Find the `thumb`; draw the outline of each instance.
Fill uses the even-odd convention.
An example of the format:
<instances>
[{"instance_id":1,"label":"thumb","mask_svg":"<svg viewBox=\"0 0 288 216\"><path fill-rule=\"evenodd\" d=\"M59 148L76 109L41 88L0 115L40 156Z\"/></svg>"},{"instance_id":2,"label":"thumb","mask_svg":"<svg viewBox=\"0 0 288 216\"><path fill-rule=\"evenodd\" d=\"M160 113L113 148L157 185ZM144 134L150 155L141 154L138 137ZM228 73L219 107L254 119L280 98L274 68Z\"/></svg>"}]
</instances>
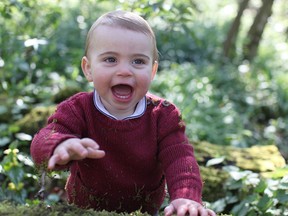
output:
<instances>
[{"instance_id":1,"label":"thumb","mask_svg":"<svg viewBox=\"0 0 288 216\"><path fill-rule=\"evenodd\" d=\"M164 210L164 215L167 216L171 216L174 212L175 208L174 207L172 204L169 204Z\"/></svg>"},{"instance_id":2,"label":"thumb","mask_svg":"<svg viewBox=\"0 0 288 216\"><path fill-rule=\"evenodd\" d=\"M49 160L48 165L48 169L51 170L54 168L55 168L55 166L58 162L59 160L60 162L60 159L58 155L56 154L57 155L53 155Z\"/></svg>"}]
</instances>

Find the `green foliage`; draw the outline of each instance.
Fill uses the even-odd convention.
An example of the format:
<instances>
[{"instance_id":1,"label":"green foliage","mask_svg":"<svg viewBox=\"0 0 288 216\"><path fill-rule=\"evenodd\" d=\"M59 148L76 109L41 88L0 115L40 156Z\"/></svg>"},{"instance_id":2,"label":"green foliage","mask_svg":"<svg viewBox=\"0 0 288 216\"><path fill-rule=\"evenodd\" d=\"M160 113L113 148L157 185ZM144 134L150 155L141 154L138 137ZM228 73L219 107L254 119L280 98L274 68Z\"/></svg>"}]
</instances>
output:
<instances>
[{"instance_id":1,"label":"green foliage","mask_svg":"<svg viewBox=\"0 0 288 216\"><path fill-rule=\"evenodd\" d=\"M51 37L51 31L53 28L57 28L60 15L60 10L55 6L44 1L42 3L34 1L4 1L4 7L1 11L1 13L5 19L0 19L1 28L0 32L3 46L1 51L1 58L5 67L0 69L3 75L1 78L2 83L1 88L5 91L9 90L9 95L15 95L19 94L18 89L22 89L24 94L31 95L31 83L39 82L38 78L48 78L42 76L41 71L35 72L39 67L42 55L42 47L48 44L47 38ZM42 16L45 16L45 19L38 19ZM17 86L17 88L13 88L12 86ZM38 10L38 14L34 12ZM50 23L54 23L51 27ZM41 9L46 8L46 11ZM46 13L50 11L53 13Z\"/></svg>"},{"instance_id":2,"label":"green foliage","mask_svg":"<svg viewBox=\"0 0 288 216\"><path fill-rule=\"evenodd\" d=\"M286 125L287 121L285 113L287 104L284 102L286 96L284 84L280 85L280 80L284 83L281 73L273 75L278 83L269 77L270 69L264 62L253 65L244 62L239 66L231 63L223 65L212 62L205 62L200 64L183 63L181 64L172 63L166 67L157 75L152 87L152 91L158 93L174 102L179 106L186 121L187 125L188 134L192 140L199 141L205 140L214 143L224 145L231 145L241 147L246 147L261 143L261 145L273 144L277 144L283 154L287 156L287 143L286 139L288 132Z\"/></svg>"},{"instance_id":3,"label":"green foliage","mask_svg":"<svg viewBox=\"0 0 288 216\"><path fill-rule=\"evenodd\" d=\"M9 148L4 151L5 156L4 157L0 164L0 178L4 179L1 185L0 192L0 201L7 200L13 201L15 202L25 204L28 194L33 189L31 183L36 181L37 177L31 173L33 165L33 163L30 158L22 153L21 154L17 148Z\"/></svg>"},{"instance_id":4,"label":"green foliage","mask_svg":"<svg viewBox=\"0 0 288 216\"><path fill-rule=\"evenodd\" d=\"M250 112L239 112L240 107L247 108L242 105L248 94L245 90L245 84L241 80L236 67L232 65L228 65L221 67L214 64L206 63L198 65L187 63L182 65L172 64L169 68L165 69L165 73L158 74L153 84L152 90L158 93L176 103L180 108L187 124L188 135L195 141L207 140L212 143L216 143L224 145L244 146L249 146L253 143L257 142L253 136L253 130L245 126L249 120ZM236 93L241 91L243 93L240 95ZM219 74L214 72L219 70Z\"/></svg>"},{"instance_id":5,"label":"green foliage","mask_svg":"<svg viewBox=\"0 0 288 216\"><path fill-rule=\"evenodd\" d=\"M231 213L234 215L241 216L263 215L270 216L281 215L288 215L288 175L282 177L278 179L264 179L258 174L248 170L243 171L236 167L228 166L224 168L230 175L230 179L226 182L225 189L227 192L225 197L213 203L214 208L222 212L226 207L231 208L232 205Z\"/></svg>"}]
</instances>

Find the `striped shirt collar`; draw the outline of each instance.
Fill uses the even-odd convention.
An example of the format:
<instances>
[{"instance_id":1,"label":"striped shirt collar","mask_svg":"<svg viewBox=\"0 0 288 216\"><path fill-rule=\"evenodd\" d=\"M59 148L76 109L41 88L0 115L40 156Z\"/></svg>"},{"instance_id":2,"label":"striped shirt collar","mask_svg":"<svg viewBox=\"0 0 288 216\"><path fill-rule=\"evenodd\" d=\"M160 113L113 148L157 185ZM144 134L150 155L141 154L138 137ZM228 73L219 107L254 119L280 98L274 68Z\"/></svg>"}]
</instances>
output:
<instances>
[{"instance_id":1,"label":"striped shirt collar","mask_svg":"<svg viewBox=\"0 0 288 216\"><path fill-rule=\"evenodd\" d=\"M142 116L145 112L147 104L146 97L145 95L141 100L140 100L136 106L135 110L133 114L126 117L120 119L116 117L109 113L109 112L104 106L99 95L95 89L94 90L93 98L94 104L94 106L103 114L113 119L118 120L125 120L138 118Z\"/></svg>"}]
</instances>

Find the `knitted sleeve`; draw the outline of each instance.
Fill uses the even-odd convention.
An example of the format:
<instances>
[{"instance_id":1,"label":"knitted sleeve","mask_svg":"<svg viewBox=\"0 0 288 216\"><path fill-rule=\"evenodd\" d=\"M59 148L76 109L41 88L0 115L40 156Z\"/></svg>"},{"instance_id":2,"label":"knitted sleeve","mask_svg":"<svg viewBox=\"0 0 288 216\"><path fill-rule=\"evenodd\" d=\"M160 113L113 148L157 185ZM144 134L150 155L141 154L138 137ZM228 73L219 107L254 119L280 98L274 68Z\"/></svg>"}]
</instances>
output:
<instances>
[{"instance_id":1,"label":"knitted sleeve","mask_svg":"<svg viewBox=\"0 0 288 216\"><path fill-rule=\"evenodd\" d=\"M193 148L185 134L185 125L182 119L179 110L173 105L163 107L164 112L159 118L158 132L159 136L159 158L162 164L164 170L168 188L169 195L171 200L179 198L184 198L193 200L197 202L202 203L201 199L202 193L202 181L200 175L199 167L195 158Z\"/></svg>"},{"instance_id":2,"label":"knitted sleeve","mask_svg":"<svg viewBox=\"0 0 288 216\"><path fill-rule=\"evenodd\" d=\"M61 103L57 108L54 114L48 118L48 122L46 126L37 133L34 137L31 144L30 151L32 157L36 165L46 165L47 162L52 155L54 150L58 144L70 138L80 138L85 127L84 120L81 114L81 109L77 109L76 107L77 100L74 98L68 100Z\"/></svg>"}]
</instances>

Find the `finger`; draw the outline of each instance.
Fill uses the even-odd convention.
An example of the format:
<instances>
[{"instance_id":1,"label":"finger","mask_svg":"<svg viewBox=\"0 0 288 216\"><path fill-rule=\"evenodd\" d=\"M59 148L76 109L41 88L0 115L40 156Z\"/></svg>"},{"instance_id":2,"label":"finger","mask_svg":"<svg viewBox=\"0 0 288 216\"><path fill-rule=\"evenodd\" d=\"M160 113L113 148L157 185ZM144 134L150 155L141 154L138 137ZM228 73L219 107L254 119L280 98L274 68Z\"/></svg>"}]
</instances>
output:
<instances>
[{"instance_id":1,"label":"finger","mask_svg":"<svg viewBox=\"0 0 288 216\"><path fill-rule=\"evenodd\" d=\"M96 158L94 159L103 158L105 155L105 151L101 150L97 150L93 149L90 147L87 148L88 153L87 158Z\"/></svg>"},{"instance_id":2,"label":"finger","mask_svg":"<svg viewBox=\"0 0 288 216\"><path fill-rule=\"evenodd\" d=\"M198 212L199 215L200 213L200 216L208 216L208 212L207 209L206 209L202 206L198 206L198 208L196 208Z\"/></svg>"},{"instance_id":3,"label":"finger","mask_svg":"<svg viewBox=\"0 0 288 216\"><path fill-rule=\"evenodd\" d=\"M54 155L49 159L48 164L48 168L49 170L53 170L54 169L56 164L57 164L60 159L58 155Z\"/></svg>"},{"instance_id":4,"label":"finger","mask_svg":"<svg viewBox=\"0 0 288 216\"><path fill-rule=\"evenodd\" d=\"M92 158L101 158L105 156L105 152L103 150L99 150L99 145L93 140L89 138L84 138L81 140L81 144L85 147L86 147L87 152L88 150L88 155L85 157Z\"/></svg>"},{"instance_id":5,"label":"finger","mask_svg":"<svg viewBox=\"0 0 288 216\"><path fill-rule=\"evenodd\" d=\"M56 152L56 150L55 149L54 154L54 155L58 155L59 158L58 163L60 162L65 163L67 163L70 159L70 155L69 150L70 149L66 150L67 149L60 146L59 147Z\"/></svg>"},{"instance_id":6,"label":"finger","mask_svg":"<svg viewBox=\"0 0 288 216\"><path fill-rule=\"evenodd\" d=\"M55 166L56 164L63 165L67 164L69 162L70 158L70 156L66 150L62 148L58 148L57 151L57 153L54 152L54 153L51 157L48 162L48 169L52 169L56 167Z\"/></svg>"},{"instance_id":7,"label":"finger","mask_svg":"<svg viewBox=\"0 0 288 216\"><path fill-rule=\"evenodd\" d=\"M84 139L80 139L82 140L80 141L83 146L87 148L89 147L93 149L99 149L99 145L93 140L89 138L82 138Z\"/></svg>"},{"instance_id":8,"label":"finger","mask_svg":"<svg viewBox=\"0 0 288 216\"><path fill-rule=\"evenodd\" d=\"M216 213L213 211L209 209L207 209L208 213L209 216L216 216Z\"/></svg>"},{"instance_id":9,"label":"finger","mask_svg":"<svg viewBox=\"0 0 288 216\"><path fill-rule=\"evenodd\" d=\"M167 206L164 210L164 212L165 216L171 216L173 214L175 210L173 205L171 204Z\"/></svg>"},{"instance_id":10,"label":"finger","mask_svg":"<svg viewBox=\"0 0 288 216\"><path fill-rule=\"evenodd\" d=\"M178 207L177 212L177 216L185 216L188 211L190 213L190 209L187 209L189 208L185 205L181 205L183 206ZM191 215L189 216L197 216L197 211L196 214L191 214L193 215L189 214Z\"/></svg>"},{"instance_id":11,"label":"finger","mask_svg":"<svg viewBox=\"0 0 288 216\"><path fill-rule=\"evenodd\" d=\"M85 158L88 153L88 152L84 146L82 146L81 141L80 139L76 138L72 138L67 140L62 143L55 149L54 154L56 153L62 158L60 159L70 160L79 158L80 159Z\"/></svg>"},{"instance_id":12,"label":"finger","mask_svg":"<svg viewBox=\"0 0 288 216\"><path fill-rule=\"evenodd\" d=\"M71 143L71 145L69 145L67 150L68 150L70 158L71 159L77 160L79 159L83 159L88 156L88 151L85 146L82 145L82 143Z\"/></svg>"},{"instance_id":13,"label":"finger","mask_svg":"<svg viewBox=\"0 0 288 216\"><path fill-rule=\"evenodd\" d=\"M188 212L189 210L189 215L192 216L198 216L198 208L196 206L192 205L190 206ZM205 216L203 215L199 212L201 216Z\"/></svg>"}]
</instances>

